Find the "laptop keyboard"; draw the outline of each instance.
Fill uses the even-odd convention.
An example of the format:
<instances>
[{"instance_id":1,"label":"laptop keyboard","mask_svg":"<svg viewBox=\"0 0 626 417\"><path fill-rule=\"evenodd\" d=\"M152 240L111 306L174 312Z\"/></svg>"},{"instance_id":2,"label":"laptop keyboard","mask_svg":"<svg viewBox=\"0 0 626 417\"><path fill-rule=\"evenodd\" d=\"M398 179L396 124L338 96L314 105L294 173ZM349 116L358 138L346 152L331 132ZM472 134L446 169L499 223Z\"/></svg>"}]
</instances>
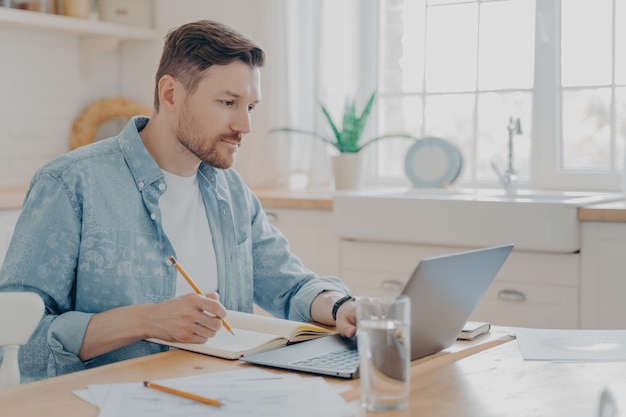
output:
<instances>
[{"instance_id":1,"label":"laptop keyboard","mask_svg":"<svg viewBox=\"0 0 626 417\"><path fill-rule=\"evenodd\" d=\"M293 365L306 366L329 369L339 371L352 371L358 368L359 362L358 349L349 347L348 348L326 353L308 358L292 362Z\"/></svg>"}]
</instances>

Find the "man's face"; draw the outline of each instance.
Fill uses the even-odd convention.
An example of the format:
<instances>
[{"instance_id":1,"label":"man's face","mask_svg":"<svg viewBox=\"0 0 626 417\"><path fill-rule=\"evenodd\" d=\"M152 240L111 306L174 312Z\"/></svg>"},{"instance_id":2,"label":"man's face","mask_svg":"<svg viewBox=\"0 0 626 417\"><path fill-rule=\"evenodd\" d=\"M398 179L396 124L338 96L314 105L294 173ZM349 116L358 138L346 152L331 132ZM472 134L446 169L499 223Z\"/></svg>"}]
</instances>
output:
<instances>
[{"instance_id":1,"label":"man's face","mask_svg":"<svg viewBox=\"0 0 626 417\"><path fill-rule=\"evenodd\" d=\"M217 168L226 169L232 166L244 134L250 133L251 127L251 113L260 100L260 72L258 68L253 68L241 61L237 60L227 65L213 65L207 69L195 92L190 95L183 92L182 106L178 114L178 125L175 132L177 140L199 159Z\"/></svg>"}]
</instances>

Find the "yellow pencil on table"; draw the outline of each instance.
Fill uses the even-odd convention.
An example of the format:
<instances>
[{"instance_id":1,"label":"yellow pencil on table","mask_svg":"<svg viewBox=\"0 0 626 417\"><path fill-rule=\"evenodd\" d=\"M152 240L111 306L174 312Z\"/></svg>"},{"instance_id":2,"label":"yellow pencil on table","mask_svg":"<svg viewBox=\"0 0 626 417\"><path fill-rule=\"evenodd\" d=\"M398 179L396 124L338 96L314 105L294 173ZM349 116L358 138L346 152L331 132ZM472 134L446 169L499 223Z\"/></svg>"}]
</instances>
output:
<instances>
[{"instance_id":1,"label":"yellow pencil on table","mask_svg":"<svg viewBox=\"0 0 626 417\"><path fill-rule=\"evenodd\" d=\"M170 256L169 259L179 272L186 280L194 290L197 294L204 295L204 294L182 267L176 260L173 256ZM234 332L227 322L222 318L222 323L225 328L234 336Z\"/></svg>"},{"instance_id":2,"label":"yellow pencil on table","mask_svg":"<svg viewBox=\"0 0 626 417\"><path fill-rule=\"evenodd\" d=\"M145 387L150 388L171 394L201 402L205 404L216 406L221 406L225 404L217 400L186 392L147 381L144 381L143 383Z\"/></svg>"}]
</instances>

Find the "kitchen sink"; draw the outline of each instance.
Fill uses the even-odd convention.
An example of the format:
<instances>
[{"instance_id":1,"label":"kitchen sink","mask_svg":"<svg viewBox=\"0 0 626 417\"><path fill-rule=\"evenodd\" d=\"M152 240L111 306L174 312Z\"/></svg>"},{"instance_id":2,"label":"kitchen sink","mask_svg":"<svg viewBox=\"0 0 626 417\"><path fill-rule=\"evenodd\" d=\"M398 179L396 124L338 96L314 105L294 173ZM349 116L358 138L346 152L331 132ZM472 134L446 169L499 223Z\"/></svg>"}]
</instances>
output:
<instances>
[{"instance_id":1,"label":"kitchen sink","mask_svg":"<svg viewBox=\"0 0 626 417\"><path fill-rule=\"evenodd\" d=\"M577 211L580 206L621 199L622 194L521 189L510 195L501 189L473 188L404 188L373 191L354 191L338 192L333 200L338 233L341 238L412 243L434 245L480 247L510 243L514 243L517 249L574 253L580 249L580 237Z\"/></svg>"}]
</instances>

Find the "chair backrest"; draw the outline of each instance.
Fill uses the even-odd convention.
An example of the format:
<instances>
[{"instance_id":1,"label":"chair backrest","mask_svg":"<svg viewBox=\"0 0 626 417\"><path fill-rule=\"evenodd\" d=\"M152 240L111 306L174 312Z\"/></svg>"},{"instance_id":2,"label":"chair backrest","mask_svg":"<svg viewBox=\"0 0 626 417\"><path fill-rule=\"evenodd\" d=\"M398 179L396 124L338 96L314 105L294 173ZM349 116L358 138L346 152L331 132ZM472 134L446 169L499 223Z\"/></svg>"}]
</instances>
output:
<instances>
[{"instance_id":1,"label":"chair backrest","mask_svg":"<svg viewBox=\"0 0 626 417\"><path fill-rule=\"evenodd\" d=\"M18 353L20 345L26 344L42 318L44 310L44 304L40 296L34 293L26 292L6 292L0 294L0 344L3 348L3 357L0 366L0 388L18 385L20 381L20 372L18 360Z\"/></svg>"}]
</instances>

